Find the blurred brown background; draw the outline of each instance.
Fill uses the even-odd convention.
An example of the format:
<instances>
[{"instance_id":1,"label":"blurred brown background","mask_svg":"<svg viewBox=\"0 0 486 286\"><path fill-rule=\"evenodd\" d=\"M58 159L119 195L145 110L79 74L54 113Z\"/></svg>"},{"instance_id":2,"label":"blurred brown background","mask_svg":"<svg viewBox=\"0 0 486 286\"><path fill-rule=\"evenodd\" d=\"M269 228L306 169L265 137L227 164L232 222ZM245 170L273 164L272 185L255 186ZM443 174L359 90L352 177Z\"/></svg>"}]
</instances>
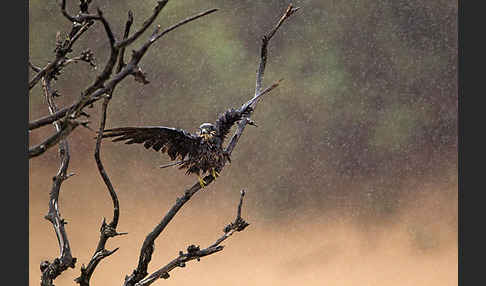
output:
<instances>
[{"instance_id":1,"label":"blurred brown background","mask_svg":"<svg viewBox=\"0 0 486 286\"><path fill-rule=\"evenodd\" d=\"M210 245L221 235L222 228L234 218L240 189L248 190L242 215L252 224L245 231L229 238L224 251L172 272L169 280L156 282L171 285L292 285L457 285L457 191L457 1L402 1L380 0L344 1L310 0L292 2L303 8L285 23L270 43L265 83L284 78L283 83L260 103L253 116L259 127L248 127L232 155L233 162L208 189L197 194L182 210L158 240L150 271L165 264L189 244ZM216 7L219 11L170 33L154 45L142 61L142 68L148 73L149 85L140 85L129 78L119 86L109 108L107 127L154 125L174 126L192 131L202 122L212 121L226 108L239 106L251 97L254 88L261 36L271 29L288 5L287 1L185 1L170 1L155 23L165 27L200 11ZM120 285L136 265L141 243L181 193L197 180L176 169L159 169L169 158L133 145L114 144L109 141L103 144L102 159L119 196L121 207L119 230L130 234L109 241L107 248L121 247L118 252L101 263L92 279L93 285ZM67 229L74 256L78 258L77 269L67 271L56 280L56 285L72 285L82 263L87 263L96 245L102 217L112 218L111 202L93 161L94 133L79 127L70 137L71 159L70 171L77 174L63 184L60 199L61 214L68 222ZM49 222L45 220L51 180L59 165L54 147L42 156L30 160L29 216L30 246L30 285L39 285L39 262L58 256L57 240ZM56 1L32 0L29 11L30 61L41 67L52 60L56 31L69 32L70 24L60 13ZM136 29L151 14L155 1L94 1L90 8L100 7L119 38L122 33L128 9L134 12ZM69 66L56 86L62 95L58 100L59 105L73 102L97 74L86 63ZM73 55L89 47L94 51L98 64L103 65L107 59L108 43L99 23L79 41ZM30 120L48 114L40 87L35 87L30 96ZM30 133L30 144L36 144L54 130L50 125ZM90 112L93 129L98 126L100 103L95 105ZM77 1L67 1L70 12L77 8ZM137 47L151 34L149 30L133 47Z\"/></svg>"}]
</instances>

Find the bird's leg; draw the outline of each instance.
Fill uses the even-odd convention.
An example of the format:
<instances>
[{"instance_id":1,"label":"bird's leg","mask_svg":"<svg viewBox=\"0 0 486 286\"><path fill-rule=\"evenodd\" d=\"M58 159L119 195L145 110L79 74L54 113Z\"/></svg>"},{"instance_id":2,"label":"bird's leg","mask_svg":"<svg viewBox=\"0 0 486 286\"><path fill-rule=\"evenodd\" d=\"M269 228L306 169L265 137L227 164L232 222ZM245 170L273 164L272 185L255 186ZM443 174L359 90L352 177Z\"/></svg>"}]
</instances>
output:
<instances>
[{"instance_id":1,"label":"bird's leg","mask_svg":"<svg viewBox=\"0 0 486 286\"><path fill-rule=\"evenodd\" d=\"M201 188L205 188L206 184L204 180L201 176L197 175L199 182L199 183L201 187Z\"/></svg>"},{"instance_id":2,"label":"bird's leg","mask_svg":"<svg viewBox=\"0 0 486 286\"><path fill-rule=\"evenodd\" d=\"M214 179L215 179L221 175L214 169L216 168L212 168L212 175Z\"/></svg>"}]
</instances>

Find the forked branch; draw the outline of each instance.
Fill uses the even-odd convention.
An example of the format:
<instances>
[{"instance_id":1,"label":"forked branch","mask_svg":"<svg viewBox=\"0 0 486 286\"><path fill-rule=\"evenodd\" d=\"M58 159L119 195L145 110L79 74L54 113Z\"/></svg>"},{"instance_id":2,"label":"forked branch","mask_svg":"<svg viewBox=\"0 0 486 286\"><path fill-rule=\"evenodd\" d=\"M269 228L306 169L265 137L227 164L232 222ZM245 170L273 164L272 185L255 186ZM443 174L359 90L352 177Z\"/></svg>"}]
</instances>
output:
<instances>
[{"instance_id":1,"label":"forked branch","mask_svg":"<svg viewBox=\"0 0 486 286\"><path fill-rule=\"evenodd\" d=\"M178 256L163 267L153 273L146 278L135 284L135 286L148 286L160 278L167 279L170 277L169 272L178 267L185 267L186 263L192 260L196 260L198 261L203 257L210 255L223 250L224 246L219 245L225 240L236 232L243 231L249 224L241 216L241 209L245 192L243 189L240 194L240 199L237 210L237 215L235 221L227 225L223 230L223 235L215 241L216 242L204 249L200 249L200 247L195 245L191 245L187 248L187 252L180 251Z\"/></svg>"}]
</instances>

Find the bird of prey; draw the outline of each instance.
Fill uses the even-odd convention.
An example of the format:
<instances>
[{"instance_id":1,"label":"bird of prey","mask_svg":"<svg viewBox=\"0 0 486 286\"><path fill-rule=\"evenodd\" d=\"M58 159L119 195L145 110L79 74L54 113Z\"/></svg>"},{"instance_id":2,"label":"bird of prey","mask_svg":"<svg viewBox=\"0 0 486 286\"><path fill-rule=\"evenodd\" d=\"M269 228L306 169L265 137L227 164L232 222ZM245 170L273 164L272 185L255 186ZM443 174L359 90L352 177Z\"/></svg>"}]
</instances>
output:
<instances>
[{"instance_id":1,"label":"bird of prey","mask_svg":"<svg viewBox=\"0 0 486 286\"><path fill-rule=\"evenodd\" d=\"M223 143L232 126L244 117L248 117L254 109L250 106L253 101L249 101L248 103L237 109L232 108L227 110L219 116L215 123L204 123L200 125L195 135L182 129L161 126L135 127L124 127L104 130L101 138L113 138L112 142L123 141L127 144L143 144L146 149L152 149L167 154L173 162L176 158L178 161L166 166L180 165L178 169L186 169L186 175L196 173L201 187L205 187L206 184L200 175L205 175L206 172L216 178L227 159L230 163L230 159L223 149ZM250 120L250 124L254 123Z\"/></svg>"}]
</instances>

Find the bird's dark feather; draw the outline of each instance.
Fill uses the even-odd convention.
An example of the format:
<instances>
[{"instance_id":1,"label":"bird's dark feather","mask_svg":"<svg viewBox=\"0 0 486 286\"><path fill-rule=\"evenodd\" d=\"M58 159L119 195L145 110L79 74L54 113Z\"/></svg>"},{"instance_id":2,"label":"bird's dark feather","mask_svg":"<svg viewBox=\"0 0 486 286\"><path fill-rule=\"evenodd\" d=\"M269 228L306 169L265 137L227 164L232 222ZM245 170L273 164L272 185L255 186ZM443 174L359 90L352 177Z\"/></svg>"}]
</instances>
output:
<instances>
[{"instance_id":1,"label":"bird's dark feather","mask_svg":"<svg viewBox=\"0 0 486 286\"><path fill-rule=\"evenodd\" d=\"M127 127L104 130L102 138L113 138L113 142L123 141L127 144L143 144L145 148L167 153L172 161L178 158L181 160L180 169L187 169L186 174L195 173L199 175L213 170L218 172L229 158L223 151L223 143L225 138L234 124L245 116L249 116L252 111L252 107L245 107L244 110L231 108L220 115L214 125L205 123L206 126L215 128L215 134L210 137L199 136L180 129L160 126L156 127ZM186 155L189 158L185 159Z\"/></svg>"},{"instance_id":2,"label":"bird's dark feather","mask_svg":"<svg viewBox=\"0 0 486 286\"><path fill-rule=\"evenodd\" d=\"M220 114L216 122L216 127L218 131L218 136L220 137L223 142L231 128L236 122L240 120L245 116L249 116L252 111L253 111L251 107L248 107L243 111L239 109L231 108L225 111L224 113Z\"/></svg>"},{"instance_id":3,"label":"bird's dark feather","mask_svg":"<svg viewBox=\"0 0 486 286\"><path fill-rule=\"evenodd\" d=\"M153 150L168 154L172 161L179 157L183 160L187 155L192 156L196 156L198 152L198 148L201 138L198 136L181 129L159 126L155 127L126 127L104 130L102 138L113 138L113 142L123 141L127 144L139 144L143 143L145 148L148 149L152 148Z\"/></svg>"}]
</instances>

